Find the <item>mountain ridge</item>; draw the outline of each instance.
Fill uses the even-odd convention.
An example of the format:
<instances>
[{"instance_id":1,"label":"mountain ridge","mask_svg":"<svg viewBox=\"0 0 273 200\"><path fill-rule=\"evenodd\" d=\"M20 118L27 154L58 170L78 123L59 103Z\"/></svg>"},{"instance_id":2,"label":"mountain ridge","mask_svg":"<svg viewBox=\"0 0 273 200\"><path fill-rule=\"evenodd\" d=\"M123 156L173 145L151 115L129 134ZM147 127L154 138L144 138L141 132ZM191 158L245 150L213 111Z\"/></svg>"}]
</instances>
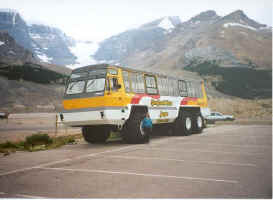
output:
<instances>
[{"instance_id":1,"label":"mountain ridge","mask_svg":"<svg viewBox=\"0 0 273 200\"><path fill-rule=\"evenodd\" d=\"M13 37L18 44L28 50L31 51L36 59L41 61L59 65L66 65L75 63L76 57L70 52L69 47L74 45L72 37L69 37L59 29L51 26L40 24L27 23L22 17L18 11L10 9L0 9L0 31L4 31L8 32L11 37Z\"/></svg>"},{"instance_id":2,"label":"mountain ridge","mask_svg":"<svg viewBox=\"0 0 273 200\"><path fill-rule=\"evenodd\" d=\"M208 10L193 17L189 20L181 23L173 29L171 33L165 35L160 37L152 32L141 33L141 27L134 31L139 33L137 37L129 31L113 36L103 41L95 55L96 59L135 67L163 69L164 68L182 68L194 62L203 62L207 60L211 61L216 60L226 66L243 66L248 67L249 63L253 66L260 68L272 68L271 48L272 38L272 30L267 28L266 25L257 22L247 17L245 13L240 9L222 17L218 16L216 12L212 10ZM138 45L132 46L127 43L132 40ZM146 44L146 48L138 48L141 43ZM156 25L161 18L149 24ZM147 42L146 38L153 38ZM116 47L122 47L121 49Z\"/></svg>"}]
</instances>

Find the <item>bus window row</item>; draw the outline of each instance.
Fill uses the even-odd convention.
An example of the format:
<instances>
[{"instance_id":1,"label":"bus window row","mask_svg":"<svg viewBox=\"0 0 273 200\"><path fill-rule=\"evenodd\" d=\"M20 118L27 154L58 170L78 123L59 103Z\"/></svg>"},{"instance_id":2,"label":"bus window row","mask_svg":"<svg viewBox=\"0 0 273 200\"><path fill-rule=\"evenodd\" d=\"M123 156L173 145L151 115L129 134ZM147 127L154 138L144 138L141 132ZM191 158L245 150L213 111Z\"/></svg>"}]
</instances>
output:
<instances>
[{"instance_id":1,"label":"bus window row","mask_svg":"<svg viewBox=\"0 0 273 200\"><path fill-rule=\"evenodd\" d=\"M176 79L163 76L157 76L144 74L135 72L131 72L123 70L122 75L123 73L123 78L124 82L125 90L128 93L132 92L133 93L159 94L163 96L172 96L195 97L199 98L203 96L202 95L201 84L197 82L193 82L181 80Z\"/></svg>"}]
</instances>

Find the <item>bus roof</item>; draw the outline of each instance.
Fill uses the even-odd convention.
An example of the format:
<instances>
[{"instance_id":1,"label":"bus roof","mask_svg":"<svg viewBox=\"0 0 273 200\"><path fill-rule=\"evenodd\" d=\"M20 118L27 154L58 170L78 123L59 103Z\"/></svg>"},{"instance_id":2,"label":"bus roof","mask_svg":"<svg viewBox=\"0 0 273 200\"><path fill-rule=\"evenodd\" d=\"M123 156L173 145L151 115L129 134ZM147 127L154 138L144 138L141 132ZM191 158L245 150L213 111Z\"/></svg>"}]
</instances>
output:
<instances>
[{"instance_id":1,"label":"bus roof","mask_svg":"<svg viewBox=\"0 0 273 200\"><path fill-rule=\"evenodd\" d=\"M200 80L196 80L185 78L183 76L183 79L176 77L171 76L164 74L157 73L153 72L146 71L134 69L135 68L126 67L122 67L117 65L113 65L104 63L100 64L98 64L85 66L78 68L75 69L71 72L74 73L78 73L88 71L94 69L107 69L109 67L113 67L120 68L124 70L126 70L132 72L136 72L140 73L156 75L158 76L165 77L178 80L182 80L198 82L202 81Z\"/></svg>"}]
</instances>

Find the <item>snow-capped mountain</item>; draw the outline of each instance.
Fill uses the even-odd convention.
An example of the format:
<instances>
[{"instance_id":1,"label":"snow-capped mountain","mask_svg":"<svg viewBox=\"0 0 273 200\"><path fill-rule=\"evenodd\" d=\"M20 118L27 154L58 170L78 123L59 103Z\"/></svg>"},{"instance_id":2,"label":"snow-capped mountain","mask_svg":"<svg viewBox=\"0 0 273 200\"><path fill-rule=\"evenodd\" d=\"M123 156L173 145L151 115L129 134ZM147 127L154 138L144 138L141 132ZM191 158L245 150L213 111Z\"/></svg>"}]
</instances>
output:
<instances>
[{"instance_id":1,"label":"snow-capped mountain","mask_svg":"<svg viewBox=\"0 0 273 200\"><path fill-rule=\"evenodd\" d=\"M216 61L223 66L231 67L234 66L249 67L250 62L252 67L254 66L262 68L271 68L272 64L271 56L272 48L271 50L272 34L271 30L266 28L266 25L261 24L247 17L243 11L238 10L223 17L215 17L211 14L211 19L206 19L210 22L204 25L200 24L193 29L183 25L184 29L180 29L180 34L175 38L173 40L179 39L183 45L182 52L178 59L180 60L179 65L185 66L193 62ZM200 15L204 16L202 13L198 16L200 19Z\"/></svg>"},{"instance_id":2,"label":"snow-capped mountain","mask_svg":"<svg viewBox=\"0 0 273 200\"><path fill-rule=\"evenodd\" d=\"M244 12L240 10L231 13L223 17L217 15L215 11L210 10L201 13L182 23L178 17L165 17L143 25L138 28L129 30L109 38L103 41L94 56L97 61L101 60L141 68L172 69L182 68L193 63L208 61L218 62L223 66L230 67L234 66L249 67L272 68L272 27L268 27L255 21L246 16Z\"/></svg>"},{"instance_id":3,"label":"snow-capped mountain","mask_svg":"<svg viewBox=\"0 0 273 200\"><path fill-rule=\"evenodd\" d=\"M99 61L105 61L113 63L119 63L124 64L124 60L129 56L137 52L141 54L147 50L150 52L157 52L161 50L165 47L167 39L173 32L173 30L181 24L179 17L164 17L159 19L158 19L134 29L129 30L117 35L111 37L101 42L98 51L95 53L94 58Z\"/></svg>"},{"instance_id":4,"label":"snow-capped mountain","mask_svg":"<svg viewBox=\"0 0 273 200\"><path fill-rule=\"evenodd\" d=\"M38 57L40 59L44 62L61 65L67 65L75 63L76 57L70 52L69 47L73 45L74 45L74 40L61 31L60 29L40 24L30 24L28 27L29 34L32 40L32 50Z\"/></svg>"},{"instance_id":5,"label":"snow-capped mountain","mask_svg":"<svg viewBox=\"0 0 273 200\"><path fill-rule=\"evenodd\" d=\"M0 31L6 31L9 35L15 39L16 43L33 53L34 57L42 62L72 67L76 67L88 64L92 64L95 62L90 55L97 49L97 44L90 42L77 41L67 35L59 29L48 25L45 25L40 23L26 22L16 10L8 9L0 9Z\"/></svg>"},{"instance_id":6,"label":"snow-capped mountain","mask_svg":"<svg viewBox=\"0 0 273 200\"><path fill-rule=\"evenodd\" d=\"M141 29L149 29L160 28L164 30L166 32L164 33L169 33L173 31L175 28L181 24L181 21L179 17L177 16L167 16L153 21L149 23L147 23L139 27Z\"/></svg>"},{"instance_id":7,"label":"snow-capped mountain","mask_svg":"<svg viewBox=\"0 0 273 200\"><path fill-rule=\"evenodd\" d=\"M0 31L7 31L11 37L13 37L18 44L25 48L29 50L32 50L32 39L31 39L29 34L27 25L26 23L17 11L12 9L0 9Z\"/></svg>"}]
</instances>

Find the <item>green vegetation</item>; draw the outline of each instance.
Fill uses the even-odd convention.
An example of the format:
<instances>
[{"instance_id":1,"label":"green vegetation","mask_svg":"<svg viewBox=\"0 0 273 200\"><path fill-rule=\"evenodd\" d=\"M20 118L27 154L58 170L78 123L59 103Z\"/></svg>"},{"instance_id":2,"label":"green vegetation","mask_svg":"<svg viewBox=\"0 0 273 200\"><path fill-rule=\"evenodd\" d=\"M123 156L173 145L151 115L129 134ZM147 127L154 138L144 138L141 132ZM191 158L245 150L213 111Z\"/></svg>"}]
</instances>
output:
<instances>
[{"instance_id":1,"label":"green vegetation","mask_svg":"<svg viewBox=\"0 0 273 200\"><path fill-rule=\"evenodd\" d=\"M219 91L226 94L247 99L262 98L272 98L272 74L271 76L272 71L268 70L259 70L251 68L243 67L221 67L215 62L211 62L207 61L196 65L190 65L185 67L185 70L191 71L199 73L202 77L209 76L220 76L221 80L216 81L212 82L213 86Z\"/></svg>"},{"instance_id":2,"label":"green vegetation","mask_svg":"<svg viewBox=\"0 0 273 200\"><path fill-rule=\"evenodd\" d=\"M37 133L39 134L34 134L30 136L26 137L26 142L25 140L24 146L27 148L33 148L34 146L41 145L47 145L47 146L53 143L52 137L51 139L48 135L49 134L45 134Z\"/></svg>"},{"instance_id":3,"label":"green vegetation","mask_svg":"<svg viewBox=\"0 0 273 200\"><path fill-rule=\"evenodd\" d=\"M63 85L67 76L48 69L39 65L35 65L30 63L27 63L23 65L14 65L2 67L2 65L0 69L0 75L5 76L9 79L12 80L25 80L34 82L39 83L43 83L45 84L54 82L63 83Z\"/></svg>"},{"instance_id":4,"label":"green vegetation","mask_svg":"<svg viewBox=\"0 0 273 200\"><path fill-rule=\"evenodd\" d=\"M20 151L27 151L31 152L36 151L46 150L58 148L65 145L70 144L75 144L78 140L82 138L81 134L65 136L53 137L51 137L47 134L39 133L29 136L28 135L24 141L14 142L7 141L7 142L0 144L0 154L3 153L4 155L8 155L13 152ZM111 132L110 136L107 141L113 141L121 139L120 134L116 132Z\"/></svg>"},{"instance_id":5,"label":"green vegetation","mask_svg":"<svg viewBox=\"0 0 273 200\"><path fill-rule=\"evenodd\" d=\"M9 153L19 151L30 151L30 152L57 148L67 144L72 144L76 142L76 140L81 138L83 136L79 135L76 135L62 136L50 138L48 134L37 133L27 137L25 141L16 142L12 142L8 141L4 143L0 144L0 153L2 153L5 155L9 155Z\"/></svg>"}]
</instances>

